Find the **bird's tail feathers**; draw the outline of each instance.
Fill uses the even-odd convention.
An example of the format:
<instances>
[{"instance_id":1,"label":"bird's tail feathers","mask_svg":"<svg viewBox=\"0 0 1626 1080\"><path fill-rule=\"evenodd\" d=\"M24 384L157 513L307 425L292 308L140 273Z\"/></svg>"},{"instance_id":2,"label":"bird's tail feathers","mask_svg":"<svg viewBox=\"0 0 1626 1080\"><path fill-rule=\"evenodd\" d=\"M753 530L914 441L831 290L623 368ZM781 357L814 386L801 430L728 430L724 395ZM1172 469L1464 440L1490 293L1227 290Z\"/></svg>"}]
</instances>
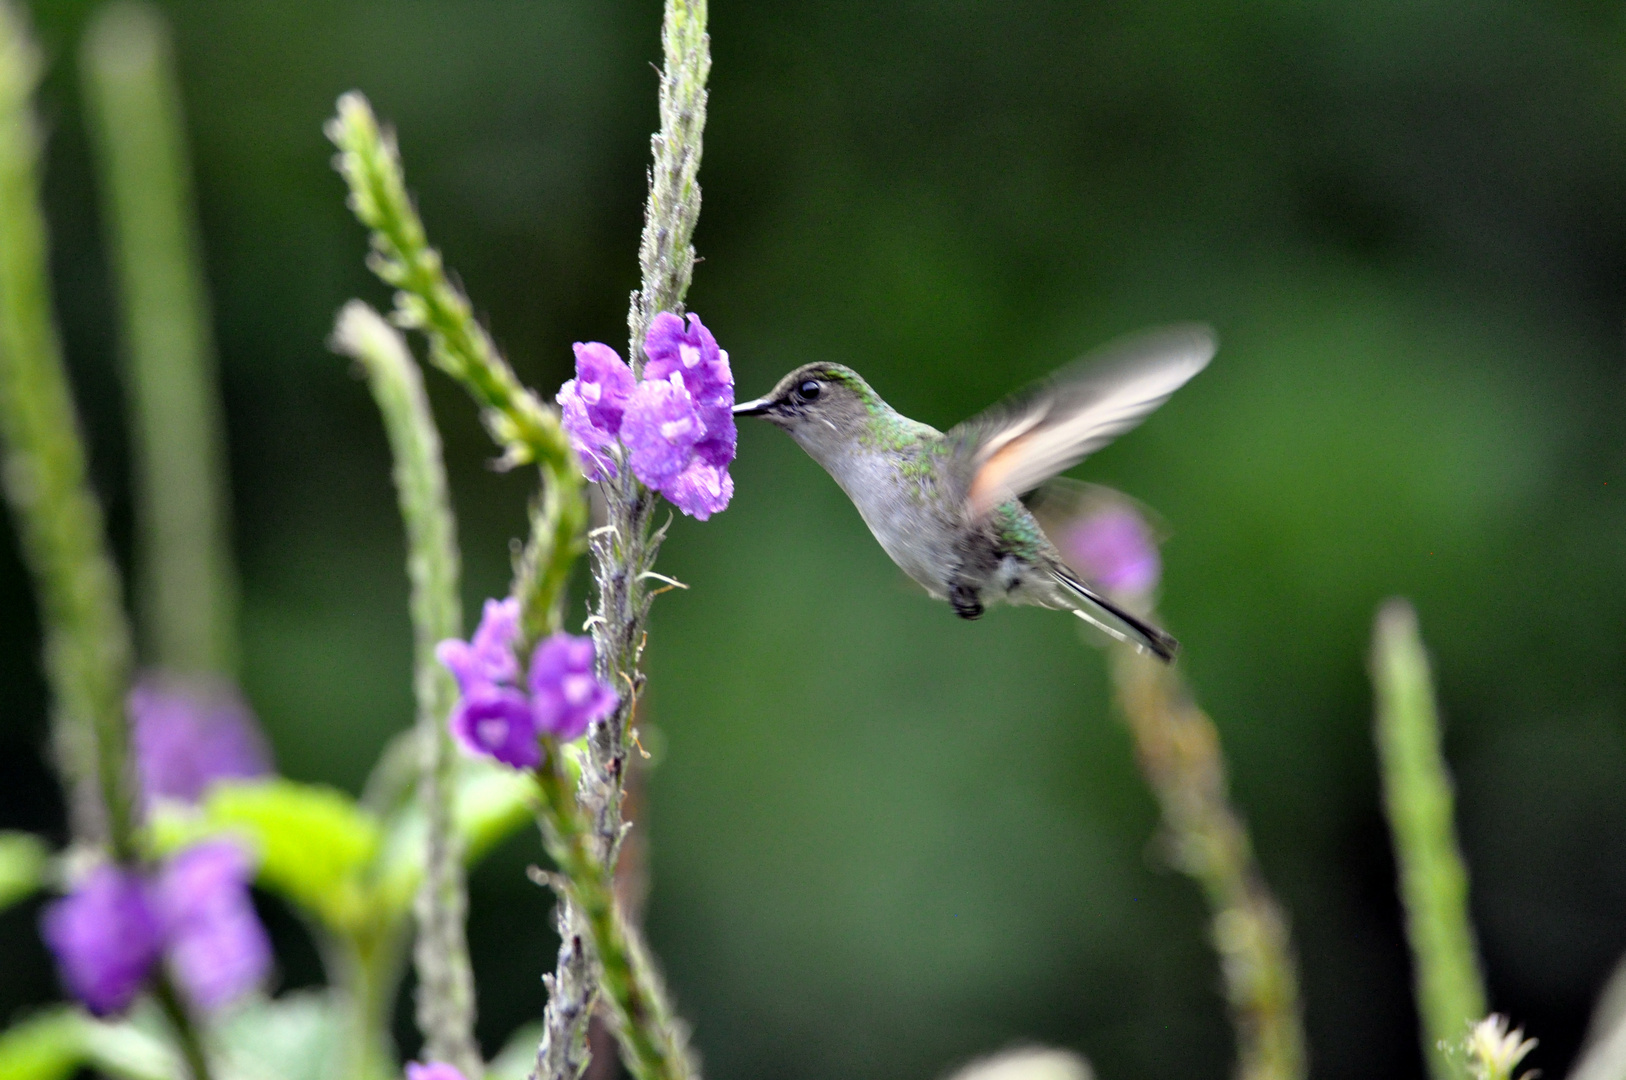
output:
<instances>
[{"instance_id":1,"label":"bird's tail feathers","mask_svg":"<svg viewBox=\"0 0 1626 1080\"><path fill-rule=\"evenodd\" d=\"M1075 615L1116 639L1153 654L1166 663L1172 662L1179 649L1178 642L1170 635L1131 613L1082 582L1066 566L1055 566L1050 569L1054 579L1082 603L1072 609Z\"/></svg>"}]
</instances>

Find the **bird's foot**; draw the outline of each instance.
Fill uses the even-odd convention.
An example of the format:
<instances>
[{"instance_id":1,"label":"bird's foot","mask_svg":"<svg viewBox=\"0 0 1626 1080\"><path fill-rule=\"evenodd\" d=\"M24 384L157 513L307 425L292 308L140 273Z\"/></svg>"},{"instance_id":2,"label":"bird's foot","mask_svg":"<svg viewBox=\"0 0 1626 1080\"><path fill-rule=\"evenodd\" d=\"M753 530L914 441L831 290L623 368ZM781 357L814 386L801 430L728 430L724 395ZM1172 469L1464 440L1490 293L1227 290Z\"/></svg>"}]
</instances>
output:
<instances>
[{"instance_id":1,"label":"bird's foot","mask_svg":"<svg viewBox=\"0 0 1626 1080\"><path fill-rule=\"evenodd\" d=\"M951 585L949 592L949 600L956 614L963 619L974 620L980 617L984 612L984 605L980 602L978 592L975 588L961 584Z\"/></svg>"}]
</instances>

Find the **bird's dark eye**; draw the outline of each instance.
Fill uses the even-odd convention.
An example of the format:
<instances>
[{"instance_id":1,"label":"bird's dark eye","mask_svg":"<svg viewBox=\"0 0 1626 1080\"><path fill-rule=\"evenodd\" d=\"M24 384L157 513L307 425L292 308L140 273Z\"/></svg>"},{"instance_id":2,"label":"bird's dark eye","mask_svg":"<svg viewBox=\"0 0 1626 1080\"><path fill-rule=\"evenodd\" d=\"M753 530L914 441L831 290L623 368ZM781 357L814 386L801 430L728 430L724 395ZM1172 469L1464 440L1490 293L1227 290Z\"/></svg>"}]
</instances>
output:
<instances>
[{"instance_id":1,"label":"bird's dark eye","mask_svg":"<svg viewBox=\"0 0 1626 1080\"><path fill-rule=\"evenodd\" d=\"M798 395L805 401L812 401L817 399L821 393L822 387L818 381L808 380L801 383L797 388Z\"/></svg>"}]
</instances>

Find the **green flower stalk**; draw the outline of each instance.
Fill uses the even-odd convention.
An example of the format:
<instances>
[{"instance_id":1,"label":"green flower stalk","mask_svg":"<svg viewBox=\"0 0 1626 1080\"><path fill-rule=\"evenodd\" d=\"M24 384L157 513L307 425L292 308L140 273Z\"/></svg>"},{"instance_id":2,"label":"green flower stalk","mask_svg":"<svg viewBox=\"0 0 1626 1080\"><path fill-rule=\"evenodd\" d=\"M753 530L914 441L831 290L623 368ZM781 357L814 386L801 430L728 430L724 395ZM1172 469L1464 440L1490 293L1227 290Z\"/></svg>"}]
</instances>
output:
<instances>
[{"instance_id":1,"label":"green flower stalk","mask_svg":"<svg viewBox=\"0 0 1626 1080\"><path fill-rule=\"evenodd\" d=\"M1406 601L1388 601L1377 613L1370 666L1376 700L1375 732L1384 787L1384 798L1398 863L1400 893L1414 962L1417 999L1429 1071L1434 1080L1462 1080L1465 1063L1445 1050L1459 1044L1464 1026L1485 1016L1486 998L1468 907L1468 878L1454 832L1452 786L1443 757L1429 661L1420 637L1415 611Z\"/></svg>"},{"instance_id":2,"label":"green flower stalk","mask_svg":"<svg viewBox=\"0 0 1626 1080\"><path fill-rule=\"evenodd\" d=\"M1230 803L1223 755L1214 723L1194 702L1173 668L1124 644L1114 648L1112 670L1119 700L1135 741L1137 759L1159 803L1173 864L1200 884L1212 915L1211 936L1221 961L1225 992L1237 1036L1237 1080L1301 1080L1306 1074L1304 1036L1298 999L1296 968L1287 921L1258 869L1245 824Z\"/></svg>"},{"instance_id":3,"label":"green flower stalk","mask_svg":"<svg viewBox=\"0 0 1626 1080\"><path fill-rule=\"evenodd\" d=\"M409 197L393 135L381 129L365 97L353 91L342 96L325 132L340 151L335 163L350 188L349 205L361 223L369 229L372 249L368 266L396 291L393 319L399 325L424 332L430 344L430 361L463 384L482 410L482 417L494 440L504 449L504 465L537 464L543 473L543 491L533 512L532 535L520 559L525 625L529 636L539 636L557 613L572 564L580 553L587 516L581 472L555 411L522 385L473 314L468 298L450 282L438 251L430 247L421 221Z\"/></svg>"},{"instance_id":4,"label":"green flower stalk","mask_svg":"<svg viewBox=\"0 0 1626 1080\"><path fill-rule=\"evenodd\" d=\"M79 841L105 844L120 860L133 857L132 786L127 764L124 704L132 653L117 571L106 549L102 511L87 479L85 454L51 311L45 222L38 202L39 135L29 103L39 72L39 59L15 8L0 2L0 436L4 441L3 484L37 591L45 637L45 665L52 692L54 748L69 792L74 835Z\"/></svg>"},{"instance_id":5,"label":"green flower stalk","mask_svg":"<svg viewBox=\"0 0 1626 1080\"><path fill-rule=\"evenodd\" d=\"M1287 922L1257 866L1246 826L1230 801L1223 753L1214 723L1197 705L1175 669L1130 643L1115 647L1111 667L1117 695L1135 743L1137 759L1160 806L1168 851L1174 865L1200 884L1212 915L1211 938L1220 958L1225 991L1236 1035L1238 1080L1300 1080L1306 1073L1304 1036L1298 998L1296 969ZM1041 515L1064 558L1086 578L1138 615L1148 616L1162 567L1156 539L1141 510L1128 499L1103 489L1052 488L1052 508L1041 506Z\"/></svg>"},{"instance_id":6,"label":"green flower stalk","mask_svg":"<svg viewBox=\"0 0 1626 1080\"><path fill-rule=\"evenodd\" d=\"M334 331L333 348L359 361L385 423L394 461L394 478L406 534L414 644L415 733L420 759L419 798L427 821L424 874L415 905L418 929L413 956L418 976L417 1021L426 1041L424 1058L453 1064L465 1077L479 1076L484 1062L474 1037L475 991L465 932L467 901L461 845L452 822L456 758L445 723L457 699L452 679L435 657L435 644L463 632L459 592L460 563L439 438L417 368L401 335L369 306L354 300L341 311Z\"/></svg>"},{"instance_id":7,"label":"green flower stalk","mask_svg":"<svg viewBox=\"0 0 1626 1080\"><path fill-rule=\"evenodd\" d=\"M53 698L53 740L68 789L75 840L104 847L119 862L133 862L137 856L125 710L132 652L117 571L107 550L101 509L86 476L86 457L51 312L45 223L38 199L39 136L29 103L41 66L18 11L0 0L0 436L5 494L21 536L24 557L33 575L44 626L46 667ZM158 978L157 994L193 1080L209 1080L210 1070L199 1034L165 975Z\"/></svg>"},{"instance_id":8,"label":"green flower stalk","mask_svg":"<svg viewBox=\"0 0 1626 1080\"><path fill-rule=\"evenodd\" d=\"M140 568L136 588L144 649L150 663L173 672L193 675L230 674L236 667L236 579L230 549L222 415L185 146L184 127L169 38L160 14L146 3L118 2L103 8L92 24L81 51L81 75L102 180L105 221L109 222L113 269L122 310L133 445L136 457Z\"/></svg>"}]
</instances>

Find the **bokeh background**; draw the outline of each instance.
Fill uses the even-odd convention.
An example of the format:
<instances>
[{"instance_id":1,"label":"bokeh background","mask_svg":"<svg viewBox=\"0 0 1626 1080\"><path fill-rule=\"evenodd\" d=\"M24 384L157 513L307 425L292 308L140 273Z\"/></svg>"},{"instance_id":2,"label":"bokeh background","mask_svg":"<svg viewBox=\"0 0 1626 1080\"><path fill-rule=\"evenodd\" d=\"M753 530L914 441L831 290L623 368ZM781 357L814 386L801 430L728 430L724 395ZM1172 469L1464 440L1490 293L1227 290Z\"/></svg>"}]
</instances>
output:
<instances>
[{"instance_id":1,"label":"bokeh background","mask_svg":"<svg viewBox=\"0 0 1626 1080\"><path fill-rule=\"evenodd\" d=\"M1530 1063L1559 1076L1576 1051L1593 998L1626 944L1626 394L1626 8L1583 0L1467 2L713 2L713 91L693 305L729 350L744 395L813 358L851 363L903 412L944 427L1109 336L1161 321L1210 320L1223 340L1218 361L1140 430L1076 471L1147 501L1172 525L1162 611L1187 648L1180 663L1219 726L1267 876L1292 915L1317 1077L1420 1076L1408 970L1374 768L1364 659L1373 607L1391 593L1414 596L1438 669L1492 1000L1543 1040ZM1030 1037L1081 1049L1110 1080L1225 1075L1232 1052L1198 893L1155 855L1155 812L1107 697L1100 654L1059 614L1003 609L967 624L908 589L833 483L765 424L743 429L734 506L708 523L676 522L661 567L693 587L660 599L651 630L649 712L658 759L639 826L652 844L651 934L714 1078L932 1077L967 1056ZM569 372L571 341L625 342L659 54L656 0L411 2L198 0L164 5L176 31L227 405L245 651L242 679L289 776L356 789L385 738L410 722L407 588L384 439L364 386L323 345L334 311L353 294L383 305L319 128L340 91L361 87L395 124L426 223L522 376L549 393ZM34 1L32 11L53 66L42 93L59 315L117 546L128 553L131 507L112 300L73 58L90 3ZM472 928L487 1052L542 1009L549 899L523 877L539 846L525 834L475 872ZM0 823L61 833L61 803L43 766L44 708L34 610L9 525L0 531ZM497 474L470 405L438 375L431 392L448 441L472 605L503 587L530 477ZM27 906L0 917L0 1018L57 994ZM290 988L320 977L298 922L267 900Z\"/></svg>"}]
</instances>

